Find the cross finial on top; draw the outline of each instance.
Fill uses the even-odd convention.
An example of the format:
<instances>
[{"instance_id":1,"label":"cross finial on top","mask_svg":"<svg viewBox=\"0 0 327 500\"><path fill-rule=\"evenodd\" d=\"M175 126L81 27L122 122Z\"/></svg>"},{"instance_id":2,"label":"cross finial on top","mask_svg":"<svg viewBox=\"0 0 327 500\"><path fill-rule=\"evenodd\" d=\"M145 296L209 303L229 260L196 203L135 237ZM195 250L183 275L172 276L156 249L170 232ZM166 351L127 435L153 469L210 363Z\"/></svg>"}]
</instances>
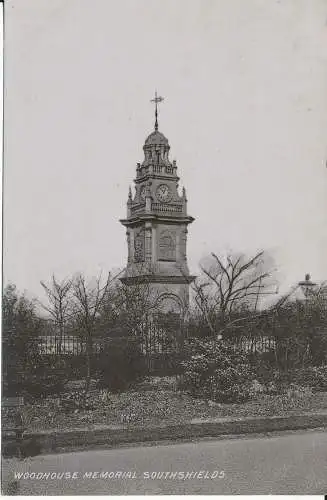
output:
<instances>
[{"instance_id":1,"label":"cross finial on top","mask_svg":"<svg viewBox=\"0 0 327 500\"><path fill-rule=\"evenodd\" d=\"M163 101L164 99L163 97L159 96L157 96L157 91L155 91L155 98L150 101L155 103L155 129L157 132L158 128L158 114L157 105L158 103Z\"/></svg>"}]
</instances>

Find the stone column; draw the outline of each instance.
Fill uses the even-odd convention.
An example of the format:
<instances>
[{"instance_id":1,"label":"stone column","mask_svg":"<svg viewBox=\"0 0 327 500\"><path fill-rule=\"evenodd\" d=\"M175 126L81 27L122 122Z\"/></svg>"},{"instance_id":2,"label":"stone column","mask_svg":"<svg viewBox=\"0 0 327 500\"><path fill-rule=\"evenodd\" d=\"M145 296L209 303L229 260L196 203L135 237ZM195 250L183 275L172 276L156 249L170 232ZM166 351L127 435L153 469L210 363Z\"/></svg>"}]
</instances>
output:
<instances>
[{"instance_id":1,"label":"stone column","mask_svg":"<svg viewBox=\"0 0 327 500\"><path fill-rule=\"evenodd\" d=\"M130 248L130 258L131 262L134 262L134 230L130 230L129 232L130 234L129 238Z\"/></svg>"},{"instance_id":2,"label":"stone column","mask_svg":"<svg viewBox=\"0 0 327 500\"><path fill-rule=\"evenodd\" d=\"M128 264L131 263L132 259L131 252L131 241L130 232L129 228L126 232L127 239L128 255Z\"/></svg>"},{"instance_id":3,"label":"stone column","mask_svg":"<svg viewBox=\"0 0 327 500\"><path fill-rule=\"evenodd\" d=\"M183 226L182 230L181 228L181 259L182 261L186 261L187 260L187 256L186 251L187 253L187 235L188 231L186 226Z\"/></svg>"},{"instance_id":4,"label":"stone column","mask_svg":"<svg viewBox=\"0 0 327 500\"><path fill-rule=\"evenodd\" d=\"M150 187L150 182L148 182L146 186L145 205L146 203L145 210L147 212L151 212L152 204L152 199Z\"/></svg>"},{"instance_id":5,"label":"stone column","mask_svg":"<svg viewBox=\"0 0 327 500\"><path fill-rule=\"evenodd\" d=\"M176 232L176 262L179 263L182 261L183 261L183 254L182 243L181 234L181 230L178 228Z\"/></svg>"},{"instance_id":6,"label":"stone column","mask_svg":"<svg viewBox=\"0 0 327 500\"><path fill-rule=\"evenodd\" d=\"M152 227L152 263L155 270L157 266L157 237L158 231L156 225L153 224Z\"/></svg>"}]
</instances>

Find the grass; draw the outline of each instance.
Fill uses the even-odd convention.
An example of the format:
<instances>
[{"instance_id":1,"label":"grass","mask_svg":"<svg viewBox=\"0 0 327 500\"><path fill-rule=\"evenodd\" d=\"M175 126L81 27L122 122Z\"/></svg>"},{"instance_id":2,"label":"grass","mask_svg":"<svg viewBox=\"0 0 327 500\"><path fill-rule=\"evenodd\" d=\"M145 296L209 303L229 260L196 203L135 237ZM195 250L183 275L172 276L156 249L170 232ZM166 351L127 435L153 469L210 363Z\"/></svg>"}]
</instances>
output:
<instances>
[{"instance_id":1,"label":"grass","mask_svg":"<svg viewBox=\"0 0 327 500\"><path fill-rule=\"evenodd\" d=\"M291 392L281 395L260 395L255 399L244 403L226 404L221 404L194 398L187 393L175 390L169 383L161 383L157 380L139 386L134 389L118 394L114 394L104 390L93 390L90 397L91 409L87 410L77 410L67 413L63 411L60 398L50 398L31 404L26 404L24 408L24 417L29 431L34 432L45 430L66 430L97 426L116 426L121 427L181 424L196 419L209 419L225 417L234 418L266 416L277 416L294 415L303 412L318 412L327 409L327 392L313 393L309 390Z\"/></svg>"}]
</instances>

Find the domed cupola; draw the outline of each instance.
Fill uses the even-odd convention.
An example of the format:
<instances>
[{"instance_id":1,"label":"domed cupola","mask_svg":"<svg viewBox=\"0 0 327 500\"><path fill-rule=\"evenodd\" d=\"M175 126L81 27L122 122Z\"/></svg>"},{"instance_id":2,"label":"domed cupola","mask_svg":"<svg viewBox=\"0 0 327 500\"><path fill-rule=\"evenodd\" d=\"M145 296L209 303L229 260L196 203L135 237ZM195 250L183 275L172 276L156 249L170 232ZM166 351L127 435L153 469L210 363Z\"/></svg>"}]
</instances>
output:
<instances>
[{"instance_id":1,"label":"domed cupola","mask_svg":"<svg viewBox=\"0 0 327 500\"><path fill-rule=\"evenodd\" d=\"M169 157L169 153L170 147L167 139L162 133L157 130L155 130L148 136L143 147L145 157L144 160L144 164L152 163L159 164L163 164L170 165Z\"/></svg>"},{"instance_id":2,"label":"domed cupola","mask_svg":"<svg viewBox=\"0 0 327 500\"><path fill-rule=\"evenodd\" d=\"M168 140L162 133L157 130L155 130L148 136L145 142L145 146L160 145L168 145Z\"/></svg>"},{"instance_id":3,"label":"domed cupola","mask_svg":"<svg viewBox=\"0 0 327 500\"><path fill-rule=\"evenodd\" d=\"M158 164L171 165L169 158L169 153L170 147L167 139L158 129L158 116L157 103L162 101L164 99L162 97L158 97L156 93L154 100L152 101L155 102L155 122L154 131L146 138L145 143L143 147L145 157L143 164L145 166L149 164Z\"/></svg>"}]
</instances>

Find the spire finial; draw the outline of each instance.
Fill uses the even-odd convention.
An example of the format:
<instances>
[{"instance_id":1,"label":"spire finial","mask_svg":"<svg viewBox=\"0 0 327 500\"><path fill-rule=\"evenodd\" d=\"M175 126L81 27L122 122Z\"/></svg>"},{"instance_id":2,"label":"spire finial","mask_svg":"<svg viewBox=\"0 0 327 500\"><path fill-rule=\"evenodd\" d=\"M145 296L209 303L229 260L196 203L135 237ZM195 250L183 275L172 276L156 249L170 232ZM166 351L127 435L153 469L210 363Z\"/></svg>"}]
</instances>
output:
<instances>
[{"instance_id":1,"label":"spire finial","mask_svg":"<svg viewBox=\"0 0 327 500\"><path fill-rule=\"evenodd\" d=\"M150 101L155 103L155 131L159 130L158 129L158 109L157 105L158 103L163 101L164 99L163 97L159 96L157 96L157 91L155 91L155 98Z\"/></svg>"}]
</instances>

